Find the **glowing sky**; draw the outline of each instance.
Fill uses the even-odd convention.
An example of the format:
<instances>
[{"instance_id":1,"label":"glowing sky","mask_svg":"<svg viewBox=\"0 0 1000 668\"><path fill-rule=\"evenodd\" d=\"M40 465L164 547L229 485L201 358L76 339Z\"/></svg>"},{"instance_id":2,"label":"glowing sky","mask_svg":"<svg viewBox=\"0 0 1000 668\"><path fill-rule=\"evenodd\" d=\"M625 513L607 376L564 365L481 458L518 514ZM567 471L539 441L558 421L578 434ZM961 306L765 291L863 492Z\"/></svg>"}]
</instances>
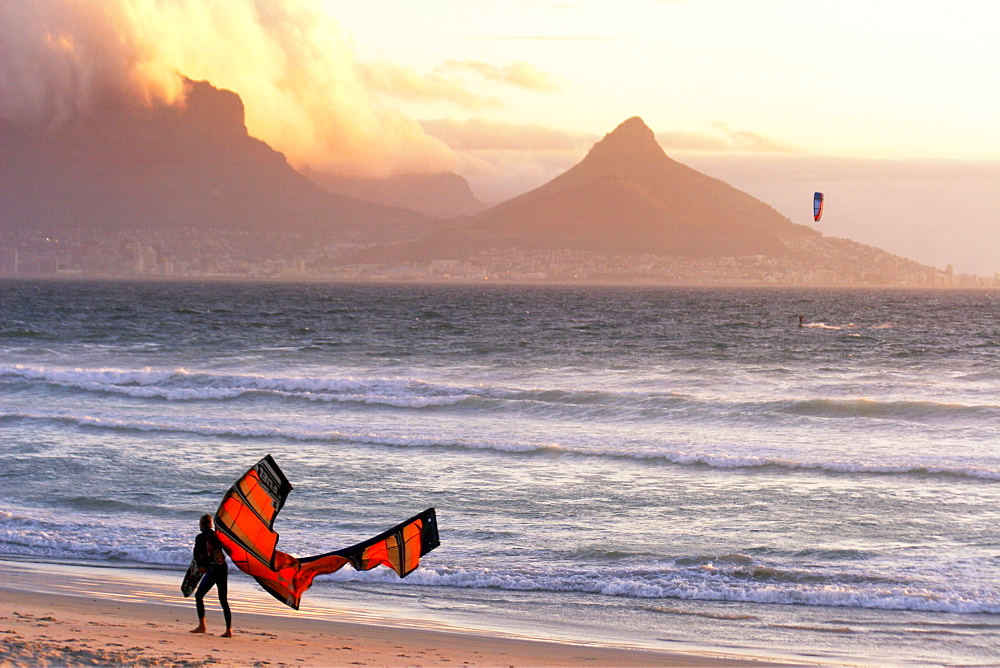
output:
<instances>
[{"instance_id":1,"label":"glowing sky","mask_svg":"<svg viewBox=\"0 0 1000 668\"><path fill-rule=\"evenodd\" d=\"M961 0L931 5L880 0L819 2L796 0L663 0L510 2L502 0L369 0L360 4L326 0L324 6L351 37L358 62L403 66L413 75L456 81L465 64L468 99L396 94L390 102L459 152L458 167L484 201L495 202L541 184L576 162L593 142L628 117L641 115L670 156L760 197L797 222L808 223L812 189L831 189L822 232L874 245L935 266L988 275L1000 271L1000 97L1000 52L996 39L1000 5ZM499 72L518 64L548 86L515 85L499 76L474 76L473 64L488 64Z\"/></svg>"},{"instance_id":2,"label":"glowing sky","mask_svg":"<svg viewBox=\"0 0 1000 668\"><path fill-rule=\"evenodd\" d=\"M795 0L662 0L515 2L500 0L448 0L339 2L326 0L325 7L353 37L360 61L393 61L427 74L447 61L490 63L497 66L523 62L549 77L554 86L547 90L493 90L504 106L496 108L466 109L427 104L406 104L407 111L421 118L464 114L523 124L538 124L581 133L603 134L629 116L639 115L658 132L683 132L717 136L727 130L747 132L808 153L857 157L1000 160L1000 52L996 40L1000 4L963 1L925 5L876 0L823 2Z\"/></svg>"}]
</instances>

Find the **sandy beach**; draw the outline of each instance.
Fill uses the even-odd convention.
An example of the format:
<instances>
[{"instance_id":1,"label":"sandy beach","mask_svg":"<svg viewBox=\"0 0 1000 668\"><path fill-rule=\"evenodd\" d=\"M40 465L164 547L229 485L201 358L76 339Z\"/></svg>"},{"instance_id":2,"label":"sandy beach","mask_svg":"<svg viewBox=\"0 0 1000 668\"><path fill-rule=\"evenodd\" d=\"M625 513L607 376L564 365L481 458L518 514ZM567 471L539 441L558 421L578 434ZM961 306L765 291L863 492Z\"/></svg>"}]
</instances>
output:
<instances>
[{"instance_id":1,"label":"sandy beach","mask_svg":"<svg viewBox=\"0 0 1000 668\"><path fill-rule=\"evenodd\" d=\"M265 598L238 585L229 589L235 616L233 639L219 638L223 623L216 599L208 600L208 635L189 634L196 621L193 600L186 600L171 586L176 574L0 560L0 666L70 665L231 666L419 666L442 665L475 666L549 666L572 665L628 666L715 666L792 665L780 661L697 650L666 652L626 646L615 647L511 637L474 630L373 617L330 609L287 613Z\"/></svg>"}]
</instances>

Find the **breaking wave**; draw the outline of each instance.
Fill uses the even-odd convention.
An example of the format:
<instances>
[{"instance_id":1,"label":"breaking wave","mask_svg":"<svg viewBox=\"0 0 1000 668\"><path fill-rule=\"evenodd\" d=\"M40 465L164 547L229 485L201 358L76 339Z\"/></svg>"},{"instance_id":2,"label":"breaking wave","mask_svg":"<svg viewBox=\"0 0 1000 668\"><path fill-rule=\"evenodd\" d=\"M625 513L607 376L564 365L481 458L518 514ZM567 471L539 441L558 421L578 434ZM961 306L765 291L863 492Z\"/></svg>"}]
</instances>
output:
<instances>
[{"instance_id":1,"label":"breaking wave","mask_svg":"<svg viewBox=\"0 0 1000 668\"><path fill-rule=\"evenodd\" d=\"M615 391L584 389L507 387L487 384L456 385L411 378L338 378L299 376L274 376L150 368L130 369L68 369L18 365L0 365L0 381L40 384L79 391L116 394L141 399L176 401L210 401L231 400L246 396L264 396L284 400L385 406L406 409L431 409L449 407L491 410L501 407L524 410L541 409L577 409L587 411L610 411L620 416L633 415L643 420L672 411L742 417L780 415L808 418L855 420L892 420L919 424L975 421L1000 424L1000 405L974 405L925 401L879 401L862 398L848 399L817 398L749 402L736 400L706 399L675 391Z\"/></svg>"},{"instance_id":2,"label":"breaking wave","mask_svg":"<svg viewBox=\"0 0 1000 668\"><path fill-rule=\"evenodd\" d=\"M786 572L779 568L745 567L718 569L709 564L699 568L552 568L455 568L422 566L407 578L408 585L465 588L485 588L529 592L568 592L637 599L665 599L730 602L972 614L981 613L1000 614L1000 593L990 589L950 590L940 591L903 580L895 581L861 575ZM392 582L391 573L373 571L360 573L345 569L320 579L335 581Z\"/></svg>"},{"instance_id":3,"label":"breaking wave","mask_svg":"<svg viewBox=\"0 0 1000 668\"><path fill-rule=\"evenodd\" d=\"M680 557L645 566L631 566L614 563L566 566L537 564L517 566L477 567L450 565L421 566L401 582L388 568L358 573L349 568L318 578L321 583L365 582L407 586L505 590L525 592L567 592L636 599L711 601L973 614L977 613L1000 614L1000 593L994 588L965 587L960 583L943 591L904 576L886 577L860 570L855 572L791 569L775 564L761 564L744 555L722 555L715 557ZM174 531L144 531L77 516L72 524L61 524L42 513L24 514L2 511L0 515L0 554L17 557L80 560L99 563L118 562L183 569L191 557L187 523L166 521Z\"/></svg>"},{"instance_id":4,"label":"breaking wave","mask_svg":"<svg viewBox=\"0 0 1000 668\"><path fill-rule=\"evenodd\" d=\"M0 421L27 420L66 424L78 427L122 431L175 433L228 438L271 438L305 442L336 443L394 447L435 448L529 454L551 454L660 463L671 465L725 469L741 469L814 471L831 474L902 475L935 476L1000 481L1000 470L976 467L946 466L919 462L890 464L867 461L806 461L757 456L746 456L674 450L636 451L608 448L566 447L557 444L517 441L484 441L413 436L404 437L372 432L354 432L296 427L215 425L145 420L127 420L87 416L34 413L0 413Z\"/></svg>"},{"instance_id":5,"label":"breaking wave","mask_svg":"<svg viewBox=\"0 0 1000 668\"><path fill-rule=\"evenodd\" d=\"M920 422L937 420L973 418L1000 419L1000 406L992 405L969 405L923 401L876 401L865 399L834 400L830 399L813 399L789 403L778 409L783 413L808 417L837 418L891 419Z\"/></svg>"}]
</instances>

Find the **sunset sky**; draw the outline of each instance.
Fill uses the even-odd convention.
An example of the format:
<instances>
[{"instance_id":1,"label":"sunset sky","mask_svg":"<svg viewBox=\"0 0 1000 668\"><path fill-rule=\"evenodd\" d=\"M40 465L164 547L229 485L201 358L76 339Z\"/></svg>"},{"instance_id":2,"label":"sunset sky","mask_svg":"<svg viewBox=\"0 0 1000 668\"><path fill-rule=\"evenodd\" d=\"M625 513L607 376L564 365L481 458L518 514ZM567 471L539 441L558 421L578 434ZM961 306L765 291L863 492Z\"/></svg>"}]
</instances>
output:
<instances>
[{"instance_id":1,"label":"sunset sky","mask_svg":"<svg viewBox=\"0 0 1000 668\"><path fill-rule=\"evenodd\" d=\"M792 0L634 0L613 5L595 1L505 2L501 0L343 3L326 0L325 8L351 37L359 61L383 67L399 66L427 78L463 82L479 96L463 102L398 94L393 104L459 150L461 171L485 201L496 201L542 183L575 162L593 142L629 116L641 115L670 156L758 196L795 221L812 224L808 214L812 189L829 190L826 216L817 227L825 233L868 243L936 266L989 275L1000 271L1000 86L1000 54L995 35L1000 6L960 1L928 8L883 1L804 2ZM524 78L503 77L519 68ZM474 68L489 65L491 78Z\"/></svg>"},{"instance_id":2,"label":"sunset sky","mask_svg":"<svg viewBox=\"0 0 1000 668\"><path fill-rule=\"evenodd\" d=\"M759 197L795 221L810 224L812 190L829 191L821 232L872 244L935 266L983 274L1000 273L1000 55L995 35L1000 6L959 0L930 9L885 1L663 0L514 2L499 0L368 0L362 3L325 0L4 0L0 5L0 115L57 124L73 114L92 111L111 86L147 103L183 104L182 75L233 90L244 100L248 131L285 153L292 165L372 178L410 172L456 171L466 177L479 198L490 205L546 182L579 160L595 141L630 116L642 116L670 156Z\"/></svg>"},{"instance_id":3,"label":"sunset sky","mask_svg":"<svg viewBox=\"0 0 1000 668\"><path fill-rule=\"evenodd\" d=\"M781 150L854 157L899 158L1000 159L1000 52L995 44L1000 7L962 1L926 8L877 1L804 2L793 0L631 0L613 5L597 0L518 2L495 0L402 2L389 0L349 3L326 0L325 7L354 39L360 61L399 63L425 74L438 72L445 63L482 63L501 68L520 64L538 71L547 88L479 87L475 91L498 98L499 106L474 109L411 103L405 107L415 116L484 117L517 124L537 124L577 133L604 133L628 116L639 115L658 132L692 136L708 147ZM740 143L738 132L760 139L758 145Z\"/></svg>"}]
</instances>

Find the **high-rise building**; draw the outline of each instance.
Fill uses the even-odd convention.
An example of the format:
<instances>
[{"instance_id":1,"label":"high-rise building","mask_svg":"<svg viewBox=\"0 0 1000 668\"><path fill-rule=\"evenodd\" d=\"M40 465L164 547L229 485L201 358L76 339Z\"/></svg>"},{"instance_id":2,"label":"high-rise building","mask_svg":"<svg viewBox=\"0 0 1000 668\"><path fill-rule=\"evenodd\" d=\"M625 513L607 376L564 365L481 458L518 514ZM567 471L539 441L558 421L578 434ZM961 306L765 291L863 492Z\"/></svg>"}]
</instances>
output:
<instances>
[{"instance_id":1,"label":"high-rise building","mask_svg":"<svg viewBox=\"0 0 1000 668\"><path fill-rule=\"evenodd\" d=\"M10 276L19 274L19 257L17 249L5 248L0 248L0 275L6 275Z\"/></svg>"}]
</instances>

